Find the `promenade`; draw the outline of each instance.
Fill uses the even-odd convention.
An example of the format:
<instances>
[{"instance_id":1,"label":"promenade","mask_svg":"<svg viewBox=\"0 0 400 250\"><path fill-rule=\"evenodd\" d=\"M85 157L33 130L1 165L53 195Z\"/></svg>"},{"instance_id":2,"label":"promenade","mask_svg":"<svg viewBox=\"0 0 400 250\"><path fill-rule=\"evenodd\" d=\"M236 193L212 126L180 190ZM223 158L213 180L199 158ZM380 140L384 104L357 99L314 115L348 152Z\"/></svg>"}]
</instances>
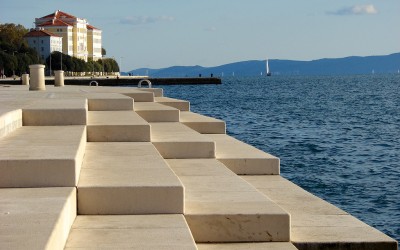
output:
<instances>
[{"instance_id":1,"label":"promenade","mask_svg":"<svg viewBox=\"0 0 400 250\"><path fill-rule=\"evenodd\" d=\"M224 121L191 112L189 102L166 97L160 88L105 87L101 86L72 86L56 87L48 85L44 91L29 91L28 85L8 85L0 83L0 249L198 249L202 250L225 249L267 249L280 250L303 249L347 249L396 250L398 246L395 240L338 208L304 190L281 176L279 158L248 145L226 134L226 126Z\"/></svg>"}]
</instances>

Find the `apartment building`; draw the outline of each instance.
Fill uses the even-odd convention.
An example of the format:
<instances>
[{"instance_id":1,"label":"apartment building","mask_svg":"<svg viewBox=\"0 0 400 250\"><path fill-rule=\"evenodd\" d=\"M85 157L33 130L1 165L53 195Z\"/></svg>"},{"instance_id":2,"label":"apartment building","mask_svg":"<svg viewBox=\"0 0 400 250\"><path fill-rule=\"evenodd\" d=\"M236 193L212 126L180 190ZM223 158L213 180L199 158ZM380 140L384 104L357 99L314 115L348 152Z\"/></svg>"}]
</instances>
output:
<instances>
[{"instance_id":1,"label":"apartment building","mask_svg":"<svg viewBox=\"0 0 400 250\"><path fill-rule=\"evenodd\" d=\"M35 25L59 36L63 38L62 51L65 54L82 59L86 61L90 58L94 60L101 58L102 39L101 38L102 32L101 30L90 25L86 19L76 17L67 13L58 10L53 13L39 18L35 18Z\"/></svg>"},{"instance_id":2,"label":"apartment building","mask_svg":"<svg viewBox=\"0 0 400 250\"><path fill-rule=\"evenodd\" d=\"M32 29L24 36L29 46L35 49L42 60L45 60L52 52L57 51L61 52L62 50L62 46L63 38L53 33L43 29L44 28L35 28L37 29Z\"/></svg>"}]
</instances>

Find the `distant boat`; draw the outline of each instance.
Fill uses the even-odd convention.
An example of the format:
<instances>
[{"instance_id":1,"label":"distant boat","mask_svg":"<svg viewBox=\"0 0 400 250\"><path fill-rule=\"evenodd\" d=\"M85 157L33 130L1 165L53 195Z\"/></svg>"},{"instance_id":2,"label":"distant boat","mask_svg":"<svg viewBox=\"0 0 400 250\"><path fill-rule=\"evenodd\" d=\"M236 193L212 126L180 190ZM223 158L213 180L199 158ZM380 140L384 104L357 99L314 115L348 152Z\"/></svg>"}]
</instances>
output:
<instances>
[{"instance_id":1,"label":"distant boat","mask_svg":"<svg viewBox=\"0 0 400 250\"><path fill-rule=\"evenodd\" d=\"M269 63L267 58L266 63L266 76L271 76L272 75L269 68Z\"/></svg>"}]
</instances>

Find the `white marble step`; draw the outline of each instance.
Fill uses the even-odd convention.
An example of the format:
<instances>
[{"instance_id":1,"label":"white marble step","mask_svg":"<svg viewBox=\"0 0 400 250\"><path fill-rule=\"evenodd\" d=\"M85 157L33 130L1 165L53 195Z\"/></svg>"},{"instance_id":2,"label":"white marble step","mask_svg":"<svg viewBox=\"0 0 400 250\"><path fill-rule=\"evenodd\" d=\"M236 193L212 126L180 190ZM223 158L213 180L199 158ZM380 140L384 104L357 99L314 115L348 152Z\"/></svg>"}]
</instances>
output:
<instances>
[{"instance_id":1,"label":"white marble step","mask_svg":"<svg viewBox=\"0 0 400 250\"><path fill-rule=\"evenodd\" d=\"M28 106L23 107L23 126L52 126L75 125L86 125L87 121L87 114L88 106L86 98L79 98L75 97L75 99L57 99L53 98L41 99L35 102ZM50 92L49 95L53 95Z\"/></svg>"},{"instance_id":2,"label":"white marble step","mask_svg":"<svg viewBox=\"0 0 400 250\"><path fill-rule=\"evenodd\" d=\"M125 95L114 93L88 93L85 95L88 100L88 110L91 111L115 111L130 110L134 110L134 99Z\"/></svg>"},{"instance_id":3,"label":"white marble step","mask_svg":"<svg viewBox=\"0 0 400 250\"><path fill-rule=\"evenodd\" d=\"M215 143L209 138L197 132L178 122L165 122L163 123L151 123L151 141L160 153L165 159L170 158L215 158Z\"/></svg>"},{"instance_id":4,"label":"white marble step","mask_svg":"<svg viewBox=\"0 0 400 250\"><path fill-rule=\"evenodd\" d=\"M146 121L133 111L88 111L88 122L87 129L89 142L146 142L150 141L150 125Z\"/></svg>"},{"instance_id":5,"label":"white marble step","mask_svg":"<svg viewBox=\"0 0 400 250\"><path fill-rule=\"evenodd\" d=\"M82 167L80 179L78 185L78 210L79 214L90 215L105 214L158 214L183 213L184 207L184 188L178 178L168 166L151 143L147 142L127 142L105 143L96 142L87 144L84 162Z\"/></svg>"},{"instance_id":6,"label":"white marble step","mask_svg":"<svg viewBox=\"0 0 400 250\"><path fill-rule=\"evenodd\" d=\"M50 187L75 186L78 182L80 170L82 164L86 143L86 126L24 126L4 137L0 139L0 187Z\"/></svg>"},{"instance_id":7,"label":"white marble step","mask_svg":"<svg viewBox=\"0 0 400 250\"><path fill-rule=\"evenodd\" d=\"M252 186L232 172L221 163L214 159L171 159L166 161L171 168L178 176L185 187L185 216L194 238L198 242L212 242L216 243L231 242L255 242L284 241L288 242L290 239L290 215L276 204L259 192Z\"/></svg>"},{"instance_id":8,"label":"white marble step","mask_svg":"<svg viewBox=\"0 0 400 250\"><path fill-rule=\"evenodd\" d=\"M184 111L186 112L181 112L180 117L180 122L185 125L194 130L202 134L225 134L226 132L226 125L224 121L192 112Z\"/></svg>"},{"instance_id":9,"label":"white marble step","mask_svg":"<svg viewBox=\"0 0 400 250\"><path fill-rule=\"evenodd\" d=\"M146 250L150 249L173 250L196 250L197 248L183 216L181 215L127 215L114 216L111 215L107 216L77 216L68 239L65 250L97 249L104 250L125 249Z\"/></svg>"},{"instance_id":10,"label":"white marble step","mask_svg":"<svg viewBox=\"0 0 400 250\"><path fill-rule=\"evenodd\" d=\"M64 188L16 188L0 189L0 249L5 250L23 250L27 249L34 250L63 250L72 224L76 216L76 189L71 187Z\"/></svg>"},{"instance_id":11,"label":"white marble step","mask_svg":"<svg viewBox=\"0 0 400 250\"><path fill-rule=\"evenodd\" d=\"M160 104L155 102L139 102L135 104L135 112L148 122L179 122L180 112L178 109Z\"/></svg>"},{"instance_id":12,"label":"white marble step","mask_svg":"<svg viewBox=\"0 0 400 250\"><path fill-rule=\"evenodd\" d=\"M155 102L168 106L173 107L180 110L181 111L190 111L190 102L183 100L176 99L167 97L155 97Z\"/></svg>"},{"instance_id":13,"label":"white marble step","mask_svg":"<svg viewBox=\"0 0 400 250\"><path fill-rule=\"evenodd\" d=\"M216 143L216 158L238 175L280 175L280 159L262 151L252 146L238 140L230 136L222 134L208 134L206 135Z\"/></svg>"}]
</instances>

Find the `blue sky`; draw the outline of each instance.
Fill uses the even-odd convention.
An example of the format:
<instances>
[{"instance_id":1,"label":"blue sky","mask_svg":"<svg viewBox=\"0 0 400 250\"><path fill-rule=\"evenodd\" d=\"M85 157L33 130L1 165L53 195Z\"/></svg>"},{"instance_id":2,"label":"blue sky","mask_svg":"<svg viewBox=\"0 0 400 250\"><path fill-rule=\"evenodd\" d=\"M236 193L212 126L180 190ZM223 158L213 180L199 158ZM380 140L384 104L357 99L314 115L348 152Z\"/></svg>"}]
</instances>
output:
<instances>
[{"instance_id":1,"label":"blue sky","mask_svg":"<svg viewBox=\"0 0 400 250\"><path fill-rule=\"evenodd\" d=\"M400 51L400 0L372 0L368 1L338 0L227 0L118 0L112 1L90 0L44 0L38 1L14 0L2 2L0 10L0 23L19 23L29 28L33 25L34 18L44 16L58 9L88 20L90 24L103 30L103 46L107 51L107 56L116 58L121 64L123 71L144 67L156 68L177 65L191 65L214 66L232 62L247 60L283 59L306 60L352 56L384 55Z\"/></svg>"}]
</instances>

